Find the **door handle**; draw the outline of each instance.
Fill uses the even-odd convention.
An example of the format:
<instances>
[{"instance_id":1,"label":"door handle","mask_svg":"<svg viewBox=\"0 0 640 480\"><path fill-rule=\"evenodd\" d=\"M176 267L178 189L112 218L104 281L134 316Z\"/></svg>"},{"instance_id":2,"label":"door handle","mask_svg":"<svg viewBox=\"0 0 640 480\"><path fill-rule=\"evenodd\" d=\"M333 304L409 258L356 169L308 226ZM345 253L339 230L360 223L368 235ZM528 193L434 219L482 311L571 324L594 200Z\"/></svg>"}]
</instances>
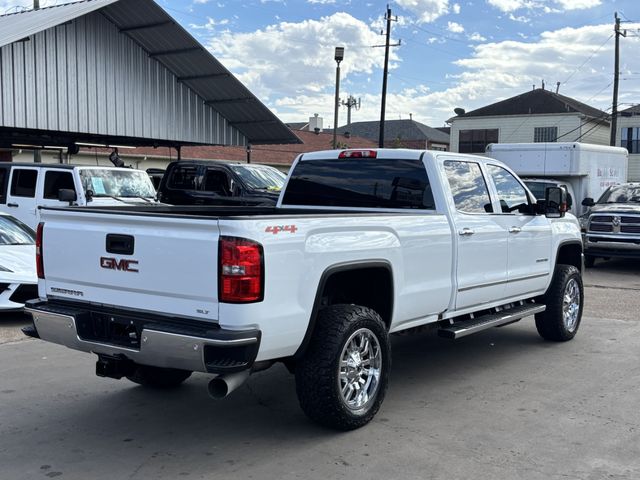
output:
<instances>
[{"instance_id":1,"label":"door handle","mask_svg":"<svg viewBox=\"0 0 640 480\"><path fill-rule=\"evenodd\" d=\"M19 207L19 204L13 203L8 203L7 206L10 207L15 207L13 208Z\"/></svg>"},{"instance_id":2,"label":"door handle","mask_svg":"<svg viewBox=\"0 0 640 480\"><path fill-rule=\"evenodd\" d=\"M522 228L513 226L509 229L509 233L520 233L521 231L521 229Z\"/></svg>"},{"instance_id":3,"label":"door handle","mask_svg":"<svg viewBox=\"0 0 640 480\"><path fill-rule=\"evenodd\" d=\"M475 231L469 228L464 228L458 231L459 235L464 236L470 236L474 234L475 232Z\"/></svg>"}]
</instances>

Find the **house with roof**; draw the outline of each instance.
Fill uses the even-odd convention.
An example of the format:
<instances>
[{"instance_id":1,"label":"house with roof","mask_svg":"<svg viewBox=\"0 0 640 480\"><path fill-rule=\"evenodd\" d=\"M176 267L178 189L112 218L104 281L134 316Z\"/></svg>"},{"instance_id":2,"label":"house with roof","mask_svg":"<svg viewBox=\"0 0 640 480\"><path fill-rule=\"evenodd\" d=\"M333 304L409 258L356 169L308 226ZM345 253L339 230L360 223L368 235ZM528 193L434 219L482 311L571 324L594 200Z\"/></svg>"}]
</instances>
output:
<instances>
[{"instance_id":1,"label":"house with roof","mask_svg":"<svg viewBox=\"0 0 640 480\"><path fill-rule=\"evenodd\" d=\"M422 149L441 150L445 151L449 150L449 135L445 132L428 126L412 119L407 119L403 120L386 120L384 128L384 146L390 148L399 148ZM372 141L378 142L379 138L379 129L380 121L373 121L355 122L338 128L338 133L346 135L354 135L360 137L366 138Z\"/></svg>"},{"instance_id":2,"label":"house with roof","mask_svg":"<svg viewBox=\"0 0 640 480\"><path fill-rule=\"evenodd\" d=\"M447 121L451 126L451 152L483 154L489 143L519 143L542 142L579 142L605 145L609 145L610 129L609 115L605 112L566 96L540 88L467 112L462 109L456 109L457 116L451 118Z\"/></svg>"},{"instance_id":3,"label":"house with roof","mask_svg":"<svg viewBox=\"0 0 640 480\"><path fill-rule=\"evenodd\" d=\"M626 148L629 153L628 176L628 181L640 181L640 105L636 105L618 113L616 133L616 145Z\"/></svg>"}]
</instances>

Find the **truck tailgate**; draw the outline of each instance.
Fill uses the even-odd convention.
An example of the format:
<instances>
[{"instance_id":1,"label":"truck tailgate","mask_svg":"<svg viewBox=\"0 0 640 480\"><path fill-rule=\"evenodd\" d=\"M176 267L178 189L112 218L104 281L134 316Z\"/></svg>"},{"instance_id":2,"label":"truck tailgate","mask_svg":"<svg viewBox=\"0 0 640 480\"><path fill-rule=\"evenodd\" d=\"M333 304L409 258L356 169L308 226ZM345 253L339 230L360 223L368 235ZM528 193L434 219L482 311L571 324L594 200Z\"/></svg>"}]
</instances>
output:
<instances>
[{"instance_id":1,"label":"truck tailgate","mask_svg":"<svg viewBox=\"0 0 640 480\"><path fill-rule=\"evenodd\" d=\"M78 301L85 299L108 306L214 320L218 319L218 221L214 218L207 219L136 214L67 211L61 210L42 210L43 230L43 250L45 281L41 280L39 286L40 296Z\"/></svg>"}]
</instances>

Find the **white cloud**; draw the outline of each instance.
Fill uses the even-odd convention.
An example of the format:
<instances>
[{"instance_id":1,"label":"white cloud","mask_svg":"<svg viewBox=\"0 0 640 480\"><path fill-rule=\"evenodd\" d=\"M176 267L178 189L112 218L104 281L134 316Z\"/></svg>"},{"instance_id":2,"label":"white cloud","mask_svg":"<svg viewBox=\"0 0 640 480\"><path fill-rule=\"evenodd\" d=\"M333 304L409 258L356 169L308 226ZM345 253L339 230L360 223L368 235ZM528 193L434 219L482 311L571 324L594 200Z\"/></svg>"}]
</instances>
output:
<instances>
[{"instance_id":1,"label":"white cloud","mask_svg":"<svg viewBox=\"0 0 640 480\"><path fill-rule=\"evenodd\" d=\"M460 4L456 3L452 5L452 12L455 14L460 14L461 10Z\"/></svg>"},{"instance_id":2,"label":"white cloud","mask_svg":"<svg viewBox=\"0 0 640 480\"><path fill-rule=\"evenodd\" d=\"M486 38L477 32L475 32L470 35L468 35L468 38L470 41L483 42L487 40Z\"/></svg>"},{"instance_id":3,"label":"white cloud","mask_svg":"<svg viewBox=\"0 0 640 480\"><path fill-rule=\"evenodd\" d=\"M257 95L263 100L301 95L319 95L331 92L335 81L334 47L342 45L346 47L344 60L341 64L342 79L345 83L351 75L363 75L379 71L384 61L384 50L370 47L380 43L379 33L363 22L344 12L340 12L315 20L310 19L297 23L281 22L251 33L224 32L218 33L208 41L208 45L213 54ZM393 50L391 60L397 60L397 49Z\"/></svg>"},{"instance_id":4,"label":"white cloud","mask_svg":"<svg viewBox=\"0 0 640 480\"><path fill-rule=\"evenodd\" d=\"M611 25L605 25L568 28L542 33L536 41L519 40L485 43L474 46L472 55L455 62L462 72L449 79L451 86L441 90L431 89L428 80L407 88L398 88L401 77L390 76L387 112L387 119L407 118L411 111L415 120L437 127L453 115L453 108L461 107L469 111L530 90L532 85L539 85L542 79L553 90L557 81L569 81L560 85L560 93L604 110L611 105L611 70L612 40L599 49L611 33ZM279 115L286 121L305 119L316 111L331 123L333 116L331 91L321 94L289 95L274 104ZM640 82L632 75L625 77L625 72L640 72L640 58L632 55L622 56L621 72L627 80L621 82L619 104L637 103L640 96ZM352 113L353 121L377 119L379 115L380 95L348 90L349 94L362 98L362 109ZM625 48L631 51L640 47L640 38L628 36L625 40ZM340 109L341 126L346 120L346 109ZM639 28L639 24L629 24L627 29ZM588 63L576 71L588 59Z\"/></svg>"},{"instance_id":5,"label":"white cloud","mask_svg":"<svg viewBox=\"0 0 640 480\"><path fill-rule=\"evenodd\" d=\"M505 13L513 12L524 9L532 11L539 10L545 13L559 13L565 10L587 9L592 8L601 4L603 0L487 0L487 3Z\"/></svg>"},{"instance_id":6,"label":"white cloud","mask_svg":"<svg viewBox=\"0 0 640 480\"><path fill-rule=\"evenodd\" d=\"M207 17L207 22L203 24L189 24L189 28L196 30L202 30L213 31L218 26L222 26L230 24L228 19L216 20L210 17Z\"/></svg>"},{"instance_id":7,"label":"white cloud","mask_svg":"<svg viewBox=\"0 0 640 480\"><path fill-rule=\"evenodd\" d=\"M461 24L454 22L449 21L447 25L447 30L453 33L460 33L464 32L464 28Z\"/></svg>"},{"instance_id":8,"label":"white cloud","mask_svg":"<svg viewBox=\"0 0 640 480\"><path fill-rule=\"evenodd\" d=\"M534 2L526 0L486 0L489 4L503 12L512 12L524 8L532 8Z\"/></svg>"},{"instance_id":9,"label":"white cloud","mask_svg":"<svg viewBox=\"0 0 640 480\"><path fill-rule=\"evenodd\" d=\"M336 0L307 0L307 3L316 4L335 4L336 2Z\"/></svg>"},{"instance_id":10,"label":"white cloud","mask_svg":"<svg viewBox=\"0 0 640 480\"><path fill-rule=\"evenodd\" d=\"M586 9L601 5L601 0L555 0L559 5L566 10Z\"/></svg>"},{"instance_id":11,"label":"white cloud","mask_svg":"<svg viewBox=\"0 0 640 480\"><path fill-rule=\"evenodd\" d=\"M417 17L417 21L420 23L427 23L432 22L448 12L449 0L396 0L396 4L405 10L410 12Z\"/></svg>"},{"instance_id":12,"label":"white cloud","mask_svg":"<svg viewBox=\"0 0 640 480\"><path fill-rule=\"evenodd\" d=\"M522 23L528 23L532 20L524 15L516 16L512 13L510 13L508 17L510 20Z\"/></svg>"}]
</instances>

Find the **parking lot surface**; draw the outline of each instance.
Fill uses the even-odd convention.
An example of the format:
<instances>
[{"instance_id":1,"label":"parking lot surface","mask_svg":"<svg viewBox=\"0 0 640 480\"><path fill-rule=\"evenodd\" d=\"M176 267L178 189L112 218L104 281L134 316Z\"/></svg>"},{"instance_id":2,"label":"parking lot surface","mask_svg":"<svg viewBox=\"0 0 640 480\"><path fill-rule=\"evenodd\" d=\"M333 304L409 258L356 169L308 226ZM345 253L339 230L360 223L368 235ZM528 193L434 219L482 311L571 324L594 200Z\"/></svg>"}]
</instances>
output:
<instances>
[{"instance_id":1,"label":"parking lot surface","mask_svg":"<svg viewBox=\"0 0 640 480\"><path fill-rule=\"evenodd\" d=\"M531 319L452 342L429 334L393 337L393 369L386 399L373 423L355 432L337 433L312 425L298 408L293 377L280 365L251 377L247 383L223 401L212 401L206 394L207 375L194 375L182 388L168 392L150 391L125 381L96 378L92 356L35 340L21 338L18 327L26 322L17 315L3 315L0 324L0 479L186 479L402 478L497 479L638 479L640 470L640 261L615 260L601 263L585 274L585 312L580 331L573 341L559 345L541 340Z\"/></svg>"}]
</instances>

